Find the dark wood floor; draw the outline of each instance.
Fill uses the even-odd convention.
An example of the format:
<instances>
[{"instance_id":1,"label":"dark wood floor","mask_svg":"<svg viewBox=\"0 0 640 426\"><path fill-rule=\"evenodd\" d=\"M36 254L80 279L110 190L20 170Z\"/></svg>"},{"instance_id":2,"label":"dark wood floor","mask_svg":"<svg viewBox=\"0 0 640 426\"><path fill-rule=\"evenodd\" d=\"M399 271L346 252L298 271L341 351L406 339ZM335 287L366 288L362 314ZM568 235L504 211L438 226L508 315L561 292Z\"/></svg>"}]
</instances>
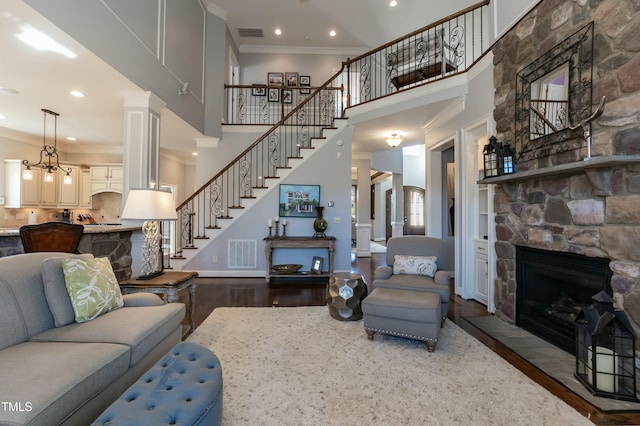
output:
<instances>
[{"instance_id":1,"label":"dark wood floor","mask_svg":"<svg viewBox=\"0 0 640 426\"><path fill-rule=\"evenodd\" d=\"M285 280L268 285L263 278L197 278L196 297L196 304L194 316L194 323L197 328L210 314L217 307L321 306L325 305L325 281L294 282ZM463 319L470 316L488 315L485 306L475 301L461 299L452 292L448 318L542 386L569 404L596 424L603 425L608 424L625 425L640 424L640 412L603 412L574 393L562 384L542 371L507 347ZM352 272L361 273L368 284L372 282L373 272L384 260L384 254L372 254L370 258L359 258L352 265Z\"/></svg>"}]
</instances>

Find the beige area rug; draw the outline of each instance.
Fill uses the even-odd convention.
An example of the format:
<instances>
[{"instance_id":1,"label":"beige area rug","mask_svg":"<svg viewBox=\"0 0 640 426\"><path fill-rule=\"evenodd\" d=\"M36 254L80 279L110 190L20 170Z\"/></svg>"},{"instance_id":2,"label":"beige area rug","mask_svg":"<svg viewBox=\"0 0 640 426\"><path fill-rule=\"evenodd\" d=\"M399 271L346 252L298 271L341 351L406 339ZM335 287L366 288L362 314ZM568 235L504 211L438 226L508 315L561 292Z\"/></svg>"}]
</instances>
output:
<instances>
[{"instance_id":1,"label":"beige area rug","mask_svg":"<svg viewBox=\"0 0 640 426\"><path fill-rule=\"evenodd\" d=\"M377 336L374 342L368 341L361 322L342 322L331 318L326 307L296 307L292 308L217 308L188 339L211 349L221 361L223 372L223 425L472 425L588 425L593 424L575 410L534 382L450 321L446 321L435 352L428 353L423 342L387 336Z\"/></svg>"}]
</instances>

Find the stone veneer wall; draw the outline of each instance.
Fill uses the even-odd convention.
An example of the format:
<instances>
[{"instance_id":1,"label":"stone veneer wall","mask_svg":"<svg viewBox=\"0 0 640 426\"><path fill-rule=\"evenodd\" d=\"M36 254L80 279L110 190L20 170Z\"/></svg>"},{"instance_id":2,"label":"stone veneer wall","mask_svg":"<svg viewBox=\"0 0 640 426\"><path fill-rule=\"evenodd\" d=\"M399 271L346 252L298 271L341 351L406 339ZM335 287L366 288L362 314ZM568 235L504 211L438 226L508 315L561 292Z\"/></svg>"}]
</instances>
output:
<instances>
[{"instance_id":1,"label":"stone veneer wall","mask_svg":"<svg viewBox=\"0 0 640 426\"><path fill-rule=\"evenodd\" d=\"M610 258L613 274L612 285L617 306L624 309L638 331L640 327L640 165L627 165L577 171L569 175L562 175L498 184L495 191L497 274L495 299L498 315L514 322L515 290L515 245ZM595 105L604 94L607 99L606 110L593 126L593 156L640 155L640 2L636 0L543 0L494 46L495 121L499 141L514 144L516 72L589 22L594 21L594 41L593 98Z\"/></svg>"}]
</instances>

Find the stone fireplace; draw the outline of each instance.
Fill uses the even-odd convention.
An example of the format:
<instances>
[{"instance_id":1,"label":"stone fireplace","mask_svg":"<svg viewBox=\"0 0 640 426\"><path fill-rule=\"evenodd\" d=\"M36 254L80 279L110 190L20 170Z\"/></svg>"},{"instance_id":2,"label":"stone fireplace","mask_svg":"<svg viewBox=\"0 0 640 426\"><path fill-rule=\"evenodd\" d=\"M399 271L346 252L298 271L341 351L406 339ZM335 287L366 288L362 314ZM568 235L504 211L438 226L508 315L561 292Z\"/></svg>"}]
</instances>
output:
<instances>
[{"instance_id":1,"label":"stone fireplace","mask_svg":"<svg viewBox=\"0 0 640 426\"><path fill-rule=\"evenodd\" d=\"M612 273L609 267L610 259L590 257L574 253L552 251L516 246L516 312L515 324L539 336L572 354L576 353L575 332L575 321L582 309L589 307L593 302L592 297L602 291L612 295L610 281Z\"/></svg>"},{"instance_id":2,"label":"stone fireplace","mask_svg":"<svg viewBox=\"0 0 640 426\"><path fill-rule=\"evenodd\" d=\"M610 286L616 308L624 310L638 335L640 335L640 114L637 109L640 104L640 53L637 48L640 43L639 21L636 17L640 9L640 3L632 0L605 0L594 2L567 0L543 0L493 46L496 136L500 142L513 144L518 139L516 122L517 72L593 21L592 78L579 82L590 85L592 105L596 106L602 97L606 96L606 106L602 115L592 123L590 137L592 144L589 151L586 137L579 132L560 142L581 147L570 152L563 151L530 161L526 165L516 164L516 174L496 179L494 204L496 243L496 265L495 296L496 314L505 320L514 323L518 321L516 297L521 283L517 261L517 247L578 255L591 259L605 259L611 274ZM531 141L535 149L554 151L550 140Z\"/></svg>"}]
</instances>

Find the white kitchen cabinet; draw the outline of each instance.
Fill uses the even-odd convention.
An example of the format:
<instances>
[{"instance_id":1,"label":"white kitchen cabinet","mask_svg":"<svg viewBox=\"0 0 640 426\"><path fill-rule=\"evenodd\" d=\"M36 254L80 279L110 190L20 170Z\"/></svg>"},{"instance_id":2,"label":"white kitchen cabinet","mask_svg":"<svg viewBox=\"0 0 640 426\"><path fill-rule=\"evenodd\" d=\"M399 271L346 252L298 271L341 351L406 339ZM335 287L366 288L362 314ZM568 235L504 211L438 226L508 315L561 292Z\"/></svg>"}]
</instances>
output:
<instances>
[{"instance_id":1,"label":"white kitchen cabinet","mask_svg":"<svg viewBox=\"0 0 640 426\"><path fill-rule=\"evenodd\" d=\"M70 168L71 170L70 176L72 180L70 184L65 184L64 181L65 172L59 172L58 185L58 207L77 207L79 204L80 172L79 174L80 168L77 166L71 166L65 165L64 168Z\"/></svg>"},{"instance_id":2,"label":"white kitchen cabinet","mask_svg":"<svg viewBox=\"0 0 640 426\"><path fill-rule=\"evenodd\" d=\"M90 170L90 183L91 189L90 191L91 195L103 192L113 192L122 193L123 187L123 169L121 165L98 165L96 166L92 166Z\"/></svg>"},{"instance_id":3,"label":"white kitchen cabinet","mask_svg":"<svg viewBox=\"0 0 640 426\"><path fill-rule=\"evenodd\" d=\"M475 269L474 274L475 278L474 291L474 299L486 305L488 302L488 286L489 282L488 245L486 240L474 240L474 259Z\"/></svg>"},{"instance_id":4,"label":"white kitchen cabinet","mask_svg":"<svg viewBox=\"0 0 640 426\"><path fill-rule=\"evenodd\" d=\"M80 171L79 188L79 207L90 209L93 208L92 202L91 187L91 178L90 169L83 169Z\"/></svg>"}]
</instances>

